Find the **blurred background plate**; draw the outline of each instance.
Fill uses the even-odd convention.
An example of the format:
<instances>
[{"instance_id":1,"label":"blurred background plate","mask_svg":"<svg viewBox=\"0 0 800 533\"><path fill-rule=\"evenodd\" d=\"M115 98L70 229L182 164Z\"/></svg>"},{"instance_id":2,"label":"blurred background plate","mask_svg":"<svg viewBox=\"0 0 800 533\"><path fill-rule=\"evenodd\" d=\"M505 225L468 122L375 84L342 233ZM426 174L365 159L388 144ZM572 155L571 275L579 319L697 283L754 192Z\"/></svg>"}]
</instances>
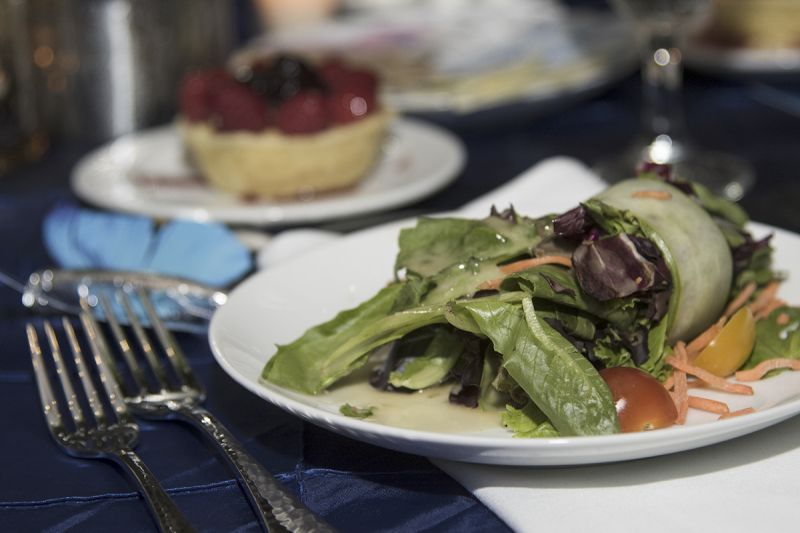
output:
<instances>
[{"instance_id":1,"label":"blurred background plate","mask_svg":"<svg viewBox=\"0 0 800 533\"><path fill-rule=\"evenodd\" d=\"M347 191L294 201L278 202L243 198L210 188L185 159L184 147L176 127L169 126L152 129L122 137L90 153L77 164L73 172L71 184L75 193L86 202L110 209L162 218L181 218L203 221L211 220L228 223L268 226L316 222L365 214L400 206L428 196L441 189L457 177L465 162L465 150L460 140L442 128L417 120L400 118L393 121L379 160L368 176L355 187Z\"/></svg>"},{"instance_id":2,"label":"blurred background plate","mask_svg":"<svg viewBox=\"0 0 800 533\"><path fill-rule=\"evenodd\" d=\"M718 74L769 76L797 75L800 71L800 3L796 0L713 0L711 15L704 27L695 35L691 37L685 48L687 63L697 70Z\"/></svg>"},{"instance_id":3,"label":"blurred background plate","mask_svg":"<svg viewBox=\"0 0 800 533\"><path fill-rule=\"evenodd\" d=\"M686 49L687 64L692 68L699 71L717 74L775 77L779 76L796 77L800 74L800 48L767 49L745 48L729 48L704 44L696 41L689 43Z\"/></svg>"},{"instance_id":4,"label":"blurred background plate","mask_svg":"<svg viewBox=\"0 0 800 533\"><path fill-rule=\"evenodd\" d=\"M277 28L258 38L234 55L233 64L277 51L290 50L318 56L334 54L377 71L384 82L384 101L398 111L463 116L521 103L545 108L556 102L584 95L615 82L635 68L636 56L629 28L610 12L599 10L574 10L552 0L489 0L480 2L430 2L423 11L411 1L370 8L370 3L359 3L343 15L300 27Z\"/></svg>"}]
</instances>

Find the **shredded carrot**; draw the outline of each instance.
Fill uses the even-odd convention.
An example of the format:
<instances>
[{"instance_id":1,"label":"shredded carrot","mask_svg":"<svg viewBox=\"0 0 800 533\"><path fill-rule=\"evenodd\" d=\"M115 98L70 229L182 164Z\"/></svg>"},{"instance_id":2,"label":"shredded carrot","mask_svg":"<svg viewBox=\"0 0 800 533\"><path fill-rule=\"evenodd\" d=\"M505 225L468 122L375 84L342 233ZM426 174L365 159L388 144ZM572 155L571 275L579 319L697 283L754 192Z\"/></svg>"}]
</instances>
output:
<instances>
[{"instance_id":1,"label":"shredded carrot","mask_svg":"<svg viewBox=\"0 0 800 533\"><path fill-rule=\"evenodd\" d=\"M672 355L666 358L666 362L673 367L673 373L662 384L669 391L678 411L677 424L684 424L689 407L719 414L719 420L756 412L752 407L731 411L727 403L688 394L689 388L698 388L709 387L731 393L747 395L754 395L753 387L740 383L732 383L701 368L693 365L690 361L712 342L722 329L729 318L745 305L749 305L751 311L757 320L763 319L787 304L776 296L781 282L775 279L753 298L758 286L754 281L746 285L733 301L729 303L718 321L697 336L687 345L683 342L677 342ZM764 361L752 369L735 372L735 378L739 381L755 381L761 379L770 371L780 369L800 370L800 359L777 358ZM777 324L784 326L790 322L791 318L788 313L782 312L775 319ZM645 197L662 197L657 191L638 191L632 196Z\"/></svg>"},{"instance_id":2,"label":"shredded carrot","mask_svg":"<svg viewBox=\"0 0 800 533\"><path fill-rule=\"evenodd\" d=\"M674 388L673 399L676 404L677 413L676 424L684 424L685 422L689 406L688 401L688 390L686 373L682 368L675 367L674 375ZM684 342L680 341L675 347L675 358L684 364L688 364L688 355L686 351Z\"/></svg>"},{"instance_id":3,"label":"shredded carrot","mask_svg":"<svg viewBox=\"0 0 800 533\"><path fill-rule=\"evenodd\" d=\"M687 352L689 356L689 360L692 360L715 338L723 328L726 318L724 315L714 324L713 324L694 339L687 345Z\"/></svg>"},{"instance_id":4,"label":"shredded carrot","mask_svg":"<svg viewBox=\"0 0 800 533\"><path fill-rule=\"evenodd\" d=\"M711 387L727 392L746 395L753 395L753 388L746 385L731 383L722 378L711 373L701 368L680 360L677 357L671 356L665 360L676 369L679 369L700 379L707 383Z\"/></svg>"},{"instance_id":5,"label":"shredded carrot","mask_svg":"<svg viewBox=\"0 0 800 533\"><path fill-rule=\"evenodd\" d=\"M483 282L478 285L478 290L494 290L498 289L504 278L497 278L499 279L488 280Z\"/></svg>"},{"instance_id":6,"label":"shredded carrot","mask_svg":"<svg viewBox=\"0 0 800 533\"><path fill-rule=\"evenodd\" d=\"M785 369L800 370L800 360L784 358L767 359L751 369L738 371L735 375L736 379L740 381L756 381L761 379L770 371L778 369Z\"/></svg>"},{"instance_id":7,"label":"shredded carrot","mask_svg":"<svg viewBox=\"0 0 800 533\"><path fill-rule=\"evenodd\" d=\"M650 198L660 200L668 200L672 198L672 194L667 191L649 190L640 190L632 193L631 196L637 198Z\"/></svg>"},{"instance_id":8,"label":"shredded carrot","mask_svg":"<svg viewBox=\"0 0 800 533\"><path fill-rule=\"evenodd\" d=\"M500 266L499 269L503 274L507 275L524 270L548 264L558 264L572 269L572 263L570 258L562 256L552 255L526 259ZM478 290L493 290L498 289L504 278L496 278L498 279L487 280L478 285Z\"/></svg>"},{"instance_id":9,"label":"shredded carrot","mask_svg":"<svg viewBox=\"0 0 800 533\"><path fill-rule=\"evenodd\" d=\"M772 300L776 297L777 292L781 282L775 279L764 288L750 305L753 314L756 315Z\"/></svg>"},{"instance_id":10,"label":"shredded carrot","mask_svg":"<svg viewBox=\"0 0 800 533\"><path fill-rule=\"evenodd\" d=\"M748 301L755 291L757 287L756 281L752 281L745 286L735 299L730 302L723 313L723 316L727 318L731 316Z\"/></svg>"},{"instance_id":11,"label":"shredded carrot","mask_svg":"<svg viewBox=\"0 0 800 533\"><path fill-rule=\"evenodd\" d=\"M755 412L755 408L749 407L745 408L723 414L719 418L720 420L723 419L735 417L748 414Z\"/></svg>"},{"instance_id":12,"label":"shredded carrot","mask_svg":"<svg viewBox=\"0 0 800 533\"><path fill-rule=\"evenodd\" d=\"M550 256L545 256L532 258L514 262L499 267L500 271L505 274L510 274L531 268L548 264L559 264L572 269L572 263L570 258L556 255L552 255Z\"/></svg>"},{"instance_id":13,"label":"shredded carrot","mask_svg":"<svg viewBox=\"0 0 800 533\"><path fill-rule=\"evenodd\" d=\"M766 318L774 311L778 309L787 305L787 303L783 300L778 298L774 298L762 307L755 316L756 320L761 320Z\"/></svg>"},{"instance_id":14,"label":"shredded carrot","mask_svg":"<svg viewBox=\"0 0 800 533\"><path fill-rule=\"evenodd\" d=\"M688 387L691 388L708 388L708 383L707 383L700 379L693 379L688 382Z\"/></svg>"},{"instance_id":15,"label":"shredded carrot","mask_svg":"<svg viewBox=\"0 0 800 533\"><path fill-rule=\"evenodd\" d=\"M689 395L688 398L688 407L719 414L725 414L730 412L728 405L726 403L706 398Z\"/></svg>"}]
</instances>

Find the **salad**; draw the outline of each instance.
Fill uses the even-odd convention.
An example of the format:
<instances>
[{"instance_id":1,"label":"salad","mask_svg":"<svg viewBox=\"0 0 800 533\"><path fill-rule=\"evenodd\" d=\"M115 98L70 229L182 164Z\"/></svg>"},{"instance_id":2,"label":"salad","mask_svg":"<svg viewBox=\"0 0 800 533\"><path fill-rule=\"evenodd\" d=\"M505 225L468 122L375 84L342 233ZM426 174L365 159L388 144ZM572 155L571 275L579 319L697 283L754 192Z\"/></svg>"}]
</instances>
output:
<instances>
[{"instance_id":1,"label":"salad","mask_svg":"<svg viewBox=\"0 0 800 533\"><path fill-rule=\"evenodd\" d=\"M400 233L394 280L365 302L309 329L293 342L279 347L262 371L262 380L307 394L319 394L370 362L369 384L392 395L449 385L449 401L467 408L500 411L499 420L517 436L596 435L660 428L683 422L690 407L732 416L725 404L688 391L708 387L736 394L753 394L744 382L784 368L800 369L800 309L789 307L775 295L781 278L772 268L770 238L756 239L746 230L747 215L739 206L714 195L700 185L674 178L666 167L654 167L634 178L620 182L566 212L536 218L493 208L485 219L425 218ZM370 418L374 406L347 403L340 411L348 416ZM725 379L736 372L737 382Z\"/></svg>"}]
</instances>

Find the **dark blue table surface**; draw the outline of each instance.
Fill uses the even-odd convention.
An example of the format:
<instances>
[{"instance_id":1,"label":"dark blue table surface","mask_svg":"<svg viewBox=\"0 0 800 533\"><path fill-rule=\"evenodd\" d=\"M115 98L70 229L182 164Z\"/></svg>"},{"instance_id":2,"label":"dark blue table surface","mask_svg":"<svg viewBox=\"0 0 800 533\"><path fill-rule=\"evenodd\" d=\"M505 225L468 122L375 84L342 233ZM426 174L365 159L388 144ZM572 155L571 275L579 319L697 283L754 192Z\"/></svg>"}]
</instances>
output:
<instances>
[{"instance_id":1,"label":"dark blue table surface","mask_svg":"<svg viewBox=\"0 0 800 533\"><path fill-rule=\"evenodd\" d=\"M344 531L503 531L507 529L493 513L424 458L389 451L355 441L302 422L264 402L238 386L215 364L204 336L180 335L179 340L209 392L208 406L281 482L334 526ZM155 528L141 499L121 471L105 462L74 459L60 452L46 431L35 389L24 331L25 322L41 323L42 318L20 306L19 294L0 286L0 528L4 531L143 531ZM549 155L570 155L588 162L623 149L638 131L639 83L634 74L600 94L543 115L540 110L501 112L478 121L440 119L466 142L469 160L457 181L436 195L409 208L417 213L452 209L492 189ZM698 144L737 153L751 162L757 171L758 186L742 200L753 219L800 232L800 148L800 116L763 102L763 87L753 80L725 80L690 74L685 98L689 126ZM255 531L259 528L238 484L211 449L190 429L174 423L143 422L139 452L193 523L204 531ZM40 238L41 219L58 200L74 199L67 183L71 167L91 146L58 143L44 159L16 170L0 180L0 270L20 278L51 264ZM782 88L798 96L797 86L785 82ZM397 218L410 212L407 207L388 214ZM356 224L337 224L343 229Z\"/></svg>"}]
</instances>

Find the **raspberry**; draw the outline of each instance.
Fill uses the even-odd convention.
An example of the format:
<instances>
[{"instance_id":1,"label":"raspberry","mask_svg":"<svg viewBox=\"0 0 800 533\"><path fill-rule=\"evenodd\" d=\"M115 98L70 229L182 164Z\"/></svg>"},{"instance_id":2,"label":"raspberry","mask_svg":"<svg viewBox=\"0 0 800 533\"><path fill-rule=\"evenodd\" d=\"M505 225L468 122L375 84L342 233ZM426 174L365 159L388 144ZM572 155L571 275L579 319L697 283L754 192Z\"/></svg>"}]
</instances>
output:
<instances>
[{"instance_id":1,"label":"raspberry","mask_svg":"<svg viewBox=\"0 0 800 533\"><path fill-rule=\"evenodd\" d=\"M338 85L334 86L327 99L326 106L331 122L341 124L348 123L362 118L378 107L376 95L377 81L373 75L365 71L350 71L347 76L339 80Z\"/></svg>"},{"instance_id":2,"label":"raspberry","mask_svg":"<svg viewBox=\"0 0 800 533\"><path fill-rule=\"evenodd\" d=\"M192 122L204 121L210 118L212 113L213 95L218 85L225 84L233 79L231 75L223 69L215 69L190 73L183 78L179 90L179 110L182 115Z\"/></svg>"},{"instance_id":3,"label":"raspberry","mask_svg":"<svg viewBox=\"0 0 800 533\"><path fill-rule=\"evenodd\" d=\"M319 66L318 69L319 74L326 84L332 89L341 85L349 76L350 72L341 61L334 59L328 59Z\"/></svg>"},{"instance_id":4,"label":"raspberry","mask_svg":"<svg viewBox=\"0 0 800 533\"><path fill-rule=\"evenodd\" d=\"M356 87L362 91L371 93L374 97L377 91L378 83L377 77L372 73L366 70L351 70L348 74L346 84L352 86Z\"/></svg>"},{"instance_id":5,"label":"raspberry","mask_svg":"<svg viewBox=\"0 0 800 533\"><path fill-rule=\"evenodd\" d=\"M288 134L304 134L313 133L325 129L328 125L328 119L325 107L325 99L321 91L314 89L310 89L299 92L282 103L277 110L276 123L281 132Z\"/></svg>"},{"instance_id":6,"label":"raspberry","mask_svg":"<svg viewBox=\"0 0 800 533\"><path fill-rule=\"evenodd\" d=\"M213 109L212 114L216 128L221 131L233 131L237 130L260 131L269 126L269 117L266 105L262 98L251 90L247 86L235 81L231 81L227 83L218 85L213 98Z\"/></svg>"}]
</instances>

